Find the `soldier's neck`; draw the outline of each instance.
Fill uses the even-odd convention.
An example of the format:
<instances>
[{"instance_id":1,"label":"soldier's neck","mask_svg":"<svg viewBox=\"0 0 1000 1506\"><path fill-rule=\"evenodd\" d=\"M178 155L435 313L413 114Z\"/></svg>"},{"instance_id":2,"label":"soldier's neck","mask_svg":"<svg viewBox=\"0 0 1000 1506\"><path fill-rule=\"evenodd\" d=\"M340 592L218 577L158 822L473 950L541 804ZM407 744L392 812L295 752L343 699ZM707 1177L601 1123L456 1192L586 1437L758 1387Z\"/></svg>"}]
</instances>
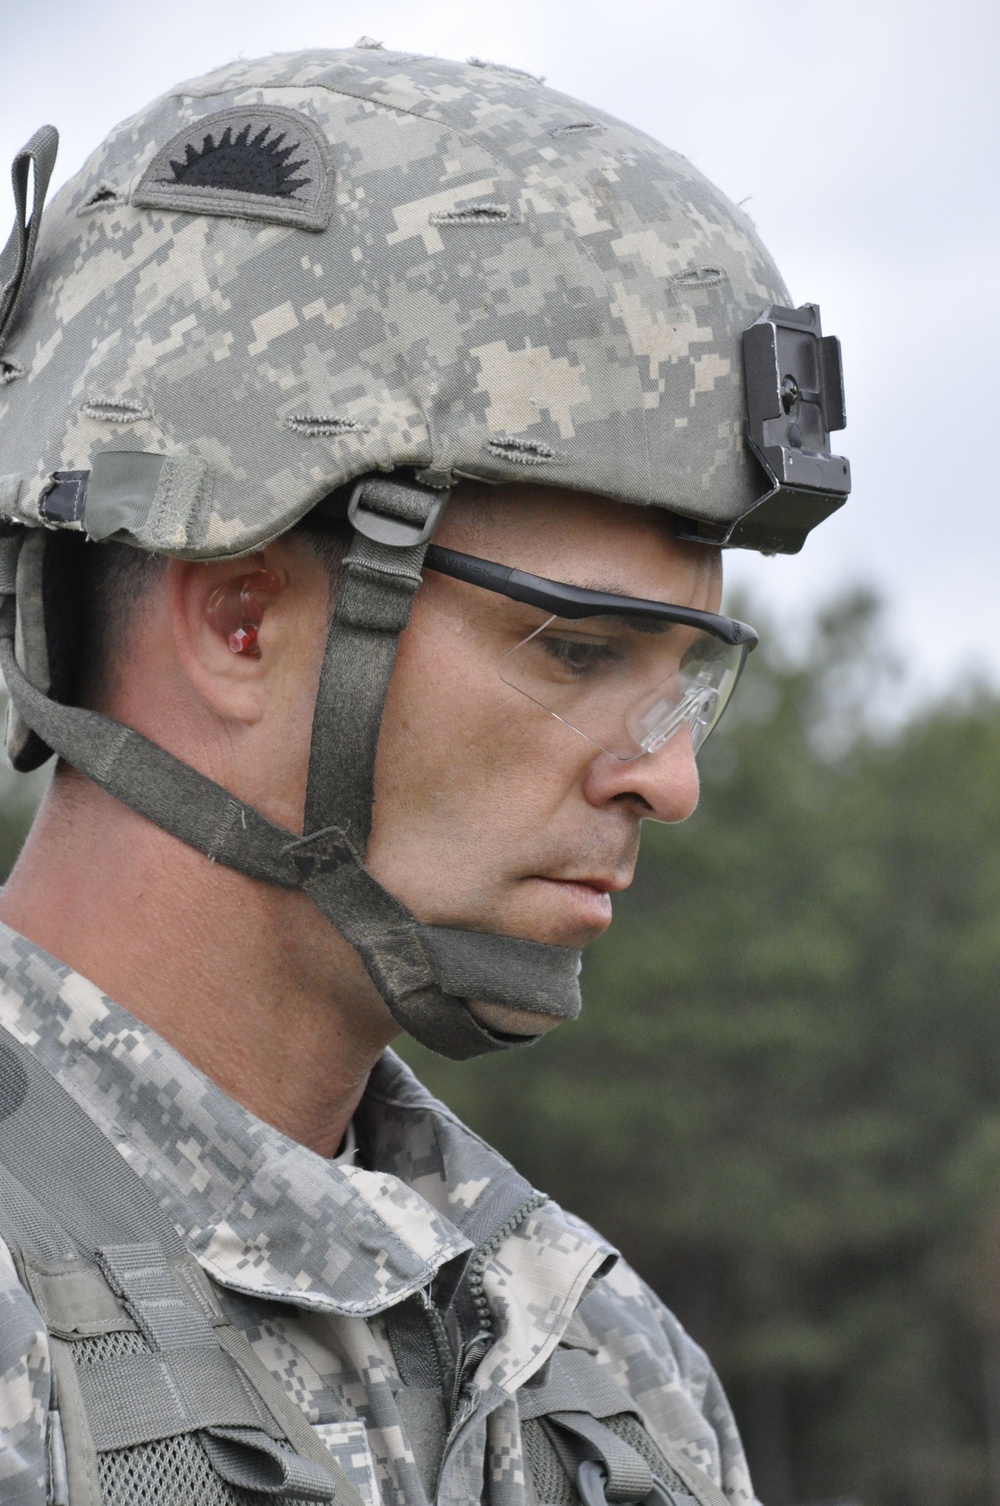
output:
<instances>
[{"instance_id":1,"label":"soldier's neck","mask_svg":"<svg viewBox=\"0 0 1000 1506\"><path fill-rule=\"evenodd\" d=\"M90 980L117 1003L155 1030L231 1097L287 1135L323 1155L336 1153L374 1063L397 1030L355 955L302 893L283 891L214 864L122 806L72 771L60 770L44 803L22 854L0 898L0 919Z\"/></svg>"}]
</instances>

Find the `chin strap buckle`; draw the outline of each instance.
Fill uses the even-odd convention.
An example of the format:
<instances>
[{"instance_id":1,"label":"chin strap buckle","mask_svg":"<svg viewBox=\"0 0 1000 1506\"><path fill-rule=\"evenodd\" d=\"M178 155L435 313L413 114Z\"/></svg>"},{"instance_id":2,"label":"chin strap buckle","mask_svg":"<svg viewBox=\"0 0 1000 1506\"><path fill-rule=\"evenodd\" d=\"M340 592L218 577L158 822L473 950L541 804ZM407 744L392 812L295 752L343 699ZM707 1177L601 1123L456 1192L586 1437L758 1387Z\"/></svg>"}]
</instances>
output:
<instances>
[{"instance_id":1,"label":"chin strap buckle","mask_svg":"<svg viewBox=\"0 0 1000 1506\"><path fill-rule=\"evenodd\" d=\"M417 484L408 484L380 476L367 476L357 483L348 505L347 518L356 531L373 542L396 548L412 548L424 544L433 536L450 495L450 490L430 491Z\"/></svg>"}]
</instances>

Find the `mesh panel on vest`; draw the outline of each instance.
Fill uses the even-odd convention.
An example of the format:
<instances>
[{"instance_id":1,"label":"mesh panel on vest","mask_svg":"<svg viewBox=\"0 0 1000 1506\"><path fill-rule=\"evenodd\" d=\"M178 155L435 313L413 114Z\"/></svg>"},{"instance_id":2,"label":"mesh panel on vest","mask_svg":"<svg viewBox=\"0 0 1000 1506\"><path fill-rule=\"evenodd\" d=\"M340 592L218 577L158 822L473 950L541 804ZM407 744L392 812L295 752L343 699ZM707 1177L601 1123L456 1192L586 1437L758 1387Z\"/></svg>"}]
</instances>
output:
<instances>
[{"instance_id":1,"label":"mesh panel on vest","mask_svg":"<svg viewBox=\"0 0 1000 1506\"><path fill-rule=\"evenodd\" d=\"M98 1454L98 1470L103 1506L275 1506L274 1495L241 1489L226 1482L214 1470L196 1435L184 1434L154 1442ZM74 1341L73 1352L77 1365L82 1367L109 1359L150 1352L150 1346L139 1332L115 1332ZM316 1506L310 1502L282 1499L282 1506Z\"/></svg>"},{"instance_id":2,"label":"mesh panel on vest","mask_svg":"<svg viewBox=\"0 0 1000 1506\"><path fill-rule=\"evenodd\" d=\"M649 1466L652 1471L668 1488L687 1494L690 1488L666 1460L643 1425L633 1415L625 1413L613 1417L602 1419L605 1426L624 1442L631 1446Z\"/></svg>"},{"instance_id":3,"label":"mesh panel on vest","mask_svg":"<svg viewBox=\"0 0 1000 1506\"><path fill-rule=\"evenodd\" d=\"M539 1506L579 1506L581 1498L576 1488L575 1481L571 1481L539 1419L527 1419L522 1422L522 1447ZM688 1494L689 1487L668 1463L641 1423L629 1413L601 1419L603 1425L635 1450L660 1480L670 1489Z\"/></svg>"},{"instance_id":4,"label":"mesh panel on vest","mask_svg":"<svg viewBox=\"0 0 1000 1506\"><path fill-rule=\"evenodd\" d=\"M244 1491L230 1485L216 1474L196 1437L187 1434L131 1448L104 1453L98 1456L100 1485L105 1506L172 1506L236 1506L274 1506L274 1497Z\"/></svg>"},{"instance_id":5,"label":"mesh panel on vest","mask_svg":"<svg viewBox=\"0 0 1000 1506\"><path fill-rule=\"evenodd\" d=\"M85 1366L109 1359L150 1352L150 1346L140 1332L124 1331L107 1333L93 1337L76 1340L73 1344L73 1355L77 1366Z\"/></svg>"}]
</instances>

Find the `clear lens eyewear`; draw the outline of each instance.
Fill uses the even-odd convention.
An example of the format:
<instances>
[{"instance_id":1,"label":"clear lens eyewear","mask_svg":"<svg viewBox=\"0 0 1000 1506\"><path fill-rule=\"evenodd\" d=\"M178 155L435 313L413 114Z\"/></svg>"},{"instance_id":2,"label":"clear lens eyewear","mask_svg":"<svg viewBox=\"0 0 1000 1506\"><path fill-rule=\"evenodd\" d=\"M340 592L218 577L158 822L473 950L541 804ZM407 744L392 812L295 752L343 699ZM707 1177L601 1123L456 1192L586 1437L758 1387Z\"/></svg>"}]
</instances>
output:
<instances>
[{"instance_id":1,"label":"clear lens eyewear","mask_svg":"<svg viewBox=\"0 0 1000 1506\"><path fill-rule=\"evenodd\" d=\"M680 729L689 728L693 752L697 752L721 715L739 677L746 651L692 628L669 624L632 626L615 617L593 617L576 622L554 616L501 659L496 669L500 679L619 759L628 760L660 750Z\"/></svg>"},{"instance_id":2,"label":"clear lens eyewear","mask_svg":"<svg viewBox=\"0 0 1000 1506\"><path fill-rule=\"evenodd\" d=\"M733 619L692 609L591 591L538 577L431 545L424 561L429 568L551 612L547 620L501 657L496 669L500 680L622 762L659 751L679 730L688 730L696 754L718 722L735 689L748 653L758 642L754 629Z\"/></svg>"}]
</instances>

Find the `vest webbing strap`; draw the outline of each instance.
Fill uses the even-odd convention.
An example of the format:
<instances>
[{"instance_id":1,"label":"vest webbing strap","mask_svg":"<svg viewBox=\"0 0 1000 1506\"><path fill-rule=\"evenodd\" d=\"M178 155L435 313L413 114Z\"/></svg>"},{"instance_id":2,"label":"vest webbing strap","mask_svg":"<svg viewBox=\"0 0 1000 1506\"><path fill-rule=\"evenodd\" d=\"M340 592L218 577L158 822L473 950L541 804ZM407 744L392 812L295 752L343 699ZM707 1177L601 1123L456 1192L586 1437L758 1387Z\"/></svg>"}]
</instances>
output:
<instances>
[{"instance_id":1,"label":"vest webbing strap","mask_svg":"<svg viewBox=\"0 0 1000 1506\"><path fill-rule=\"evenodd\" d=\"M653 1437L643 1423L636 1403L587 1350L560 1347L554 1352L540 1378L518 1390L517 1401L522 1424L542 1426L555 1455L570 1480L576 1483L579 1466L584 1460L599 1460L605 1477L599 1492L609 1502L640 1501L651 1490L647 1480L657 1479L657 1493L650 1497L646 1506L663 1505L665 1498L677 1506L690 1506L691 1498L699 1506L731 1506L722 1490L678 1448ZM620 1422L629 1413L645 1437L649 1449L644 1457Z\"/></svg>"},{"instance_id":2,"label":"vest webbing strap","mask_svg":"<svg viewBox=\"0 0 1000 1506\"><path fill-rule=\"evenodd\" d=\"M104 1244L141 1244L155 1239L162 1261L187 1254L174 1226L147 1187L71 1097L24 1046L5 1030L0 1030L0 1165L22 1188L45 1220L35 1227L18 1225L18 1210L0 1205L0 1218L18 1246L25 1246L44 1259L91 1257Z\"/></svg>"},{"instance_id":3,"label":"vest webbing strap","mask_svg":"<svg viewBox=\"0 0 1000 1506\"><path fill-rule=\"evenodd\" d=\"M633 1449L596 1418L582 1411L548 1413L549 1421L584 1441L603 1464L606 1474L603 1490L607 1503L643 1502L653 1488L653 1473L646 1461Z\"/></svg>"},{"instance_id":4,"label":"vest webbing strap","mask_svg":"<svg viewBox=\"0 0 1000 1506\"><path fill-rule=\"evenodd\" d=\"M180 1434L218 1427L252 1429L280 1438L280 1430L247 1386L233 1386L234 1366L228 1355L216 1343L210 1348L186 1348L175 1352L138 1354L89 1363L79 1369L79 1381L95 1446L100 1451L127 1447Z\"/></svg>"},{"instance_id":5,"label":"vest webbing strap","mask_svg":"<svg viewBox=\"0 0 1000 1506\"><path fill-rule=\"evenodd\" d=\"M634 1402L587 1350L560 1347L555 1350L541 1376L518 1391L518 1408L522 1421L561 1413L584 1412L593 1418L602 1419L630 1411L638 1413Z\"/></svg>"},{"instance_id":6,"label":"vest webbing strap","mask_svg":"<svg viewBox=\"0 0 1000 1506\"><path fill-rule=\"evenodd\" d=\"M215 1344L209 1313L192 1305L190 1289L181 1287L175 1271L166 1263L163 1251L159 1245L146 1241L124 1245L103 1245L96 1250L97 1262L113 1292L122 1299L129 1314L154 1351L206 1348Z\"/></svg>"}]
</instances>

